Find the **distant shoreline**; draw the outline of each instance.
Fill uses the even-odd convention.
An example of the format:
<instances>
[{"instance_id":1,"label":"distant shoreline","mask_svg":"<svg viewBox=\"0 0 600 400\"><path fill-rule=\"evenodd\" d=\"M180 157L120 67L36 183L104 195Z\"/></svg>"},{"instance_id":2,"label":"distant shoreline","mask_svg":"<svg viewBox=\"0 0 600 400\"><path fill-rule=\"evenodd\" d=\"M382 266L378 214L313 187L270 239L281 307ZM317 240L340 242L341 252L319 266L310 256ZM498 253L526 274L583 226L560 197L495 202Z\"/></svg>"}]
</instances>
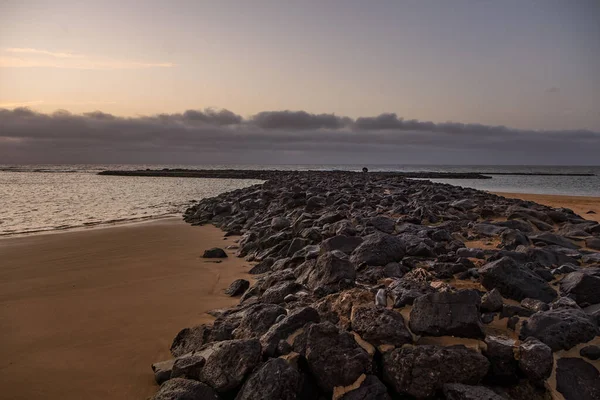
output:
<instances>
[{"instance_id":1,"label":"distant shoreline","mask_svg":"<svg viewBox=\"0 0 600 400\"><path fill-rule=\"evenodd\" d=\"M157 170L149 169L143 170L107 170L99 172L98 175L123 176L167 177L206 178L235 179L268 179L285 174L289 174L292 171L278 170L247 170L225 169L161 169ZM392 171L386 172L378 171L376 172L369 172L370 175L385 176L425 179L492 179L491 175L539 176L595 176L595 174L589 173L571 173L517 172L427 172L408 172ZM337 173L362 175L362 172L334 170L328 172ZM293 171L300 174L310 173L312 171Z\"/></svg>"}]
</instances>

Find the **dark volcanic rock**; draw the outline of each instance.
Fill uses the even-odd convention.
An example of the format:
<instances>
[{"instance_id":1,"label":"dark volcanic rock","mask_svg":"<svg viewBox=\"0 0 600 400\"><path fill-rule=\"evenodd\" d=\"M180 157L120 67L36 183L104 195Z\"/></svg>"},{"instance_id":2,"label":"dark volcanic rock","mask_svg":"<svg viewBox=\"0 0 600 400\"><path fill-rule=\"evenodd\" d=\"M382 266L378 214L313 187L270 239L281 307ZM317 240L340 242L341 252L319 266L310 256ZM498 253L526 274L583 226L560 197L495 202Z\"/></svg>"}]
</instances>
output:
<instances>
[{"instance_id":1,"label":"dark volcanic rock","mask_svg":"<svg viewBox=\"0 0 600 400\"><path fill-rule=\"evenodd\" d=\"M516 344L515 340L506 337L488 336L484 339L487 346L484 354L490 362L490 367L487 380L495 384L500 384L516 382L518 380L516 375L517 369L517 361L514 355L514 349Z\"/></svg>"},{"instance_id":2,"label":"dark volcanic rock","mask_svg":"<svg viewBox=\"0 0 600 400\"><path fill-rule=\"evenodd\" d=\"M581 306L585 306L600 303L600 268L590 268L584 270L570 273L563 278L560 283L560 289L562 294L572 298Z\"/></svg>"},{"instance_id":3,"label":"dark volcanic rock","mask_svg":"<svg viewBox=\"0 0 600 400\"><path fill-rule=\"evenodd\" d=\"M346 254L350 255L363 241L361 237L341 235L337 235L325 240L321 244L321 250L324 252L329 252L335 250L341 251Z\"/></svg>"},{"instance_id":4,"label":"dark volcanic rock","mask_svg":"<svg viewBox=\"0 0 600 400\"><path fill-rule=\"evenodd\" d=\"M543 243L549 245L558 245L558 246L570 249L576 249L580 247L574 243L563 237L552 233L546 232L533 236L530 237L534 244Z\"/></svg>"},{"instance_id":5,"label":"dark volcanic rock","mask_svg":"<svg viewBox=\"0 0 600 400\"><path fill-rule=\"evenodd\" d=\"M283 303L285 298L287 295L295 293L303 287L294 281L281 281L276 283L270 287L262 294L261 299L264 303L269 303L278 304Z\"/></svg>"},{"instance_id":6,"label":"dark volcanic rock","mask_svg":"<svg viewBox=\"0 0 600 400\"><path fill-rule=\"evenodd\" d=\"M208 342L209 336L211 332L211 326L203 324L198 326L182 329L173 340L170 350L174 357L178 357L190 352L200 349L204 344Z\"/></svg>"},{"instance_id":7,"label":"dark volcanic rock","mask_svg":"<svg viewBox=\"0 0 600 400\"><path fill-rule=\"evenodd\" d=\"M484 335L479 317L480 298L477 292L470 290L463 290L455 293L447 292L433 293L419 297L414 301L410 316L410 327L411 331L419 335L442 336L454 336L476 338L483 338Z\"/></svg>"},{"instance_id":8,"label":"dark volcanic rock","mask_svg":"<svg viewBox=\"0 0 600 400\"><path fill-rule=\"evenodd\" d=\"M271 357L275 355L278 345L281 340L285 340L296 331L302 328L309 322L319 322L320 318L318 313L313 307L307 307L298 309L292 312L280 321L273 325L260 339L263 350L265 354Z\"/></svg>"},{"instance_id":9,"label":"dark volcanic rock","mask_svg":"<svg viewBox=\"0 0 600 400\"><path fill-rule=\"evenodd\" d=\"M506 399L500 396L490 389L483 386L476 386L454 383L452 384L445 384L443 387L443 392L446 400L504 400Z\"/></svg>"},{"instance_id":10,"label":"dark volcanic rock","mask_svg":"<svg viewBox=\"0 0 600 400\"><path fill-rule=\"evenodd\" d=\"M226 253L223 249L219 248L213 248L211 249L205 250L203 254L203 258L224 258L228 257Z\"/></svg>"},{"instance_id":11,"label":"dark volcanic rock","mask_svg":"<svg viewBox=\"0 0 600 400\"><path fill-rule=\"evenodd\" d=\"M242 294L248 289L250 285L249 281L248 281L244 279L238 279L233 282L230 285L225 291L225 295L226 294L230 296L237 296Z\"/></svg>"},{"instance_id":12,"label":"dark volcanic rock","mask_svg":"<svg viewBox=\"0 0 600 400\"><path fill-rule=\"evenodd\" d=\"M556 379L557 383L556 388L565 398L565 400L596 400L600 399L600 375L598 371L594 366L579 358L560 358L557 363L557 368Z\"/></svg>"},{"instance_id":13,"label":"dark volcanic rock","mask_svg":"<svg viewBox=\"0 0 600 400\"><path fill-rule=\"evenodd\" d=\"M482 296L481 303L481 310L489 312L494 312L502 309L503 304L503 300L501 295L499 291L495 288L490 291L486 293Z\"/></svg>"},{"instance_id":14,"label":"dark volcanic rock","mask_svg":"<svg viewBox=\"0 0 600 400\"><path fill-rule=\"evenodd\" d=\"M567 350L580 343L584 343L594 338L598 333L598 329L595 321L583 311L579 309L574 309L564 308L535 313L528 321L524 321L520 334L522 340L530 336L533 336L549 346L554 352L562 349Z\"/></svg>"},{"instance_id":15,"label":"dark volcanic rock","mask_svg":"<svg viewBox=\"0 0 600 400\"><path fill-rule=\"evenodd\" d=\"M173 366L175 360L168 360L164 361L155 363L151 366L155 376L155 380L158 385L160 385L171 378L171 374Z\"/></svg>"},{"instance_id":16,"label":"dark volcanic rock","mask_svg":"<svg viewBox=\"0 0 600 400\"><path fill-rule=\"evenodd\" d=\"M326 294L330 293L353 286L356 276L356 272L354 267L349 261L347 255L337 250L320 255L313 267L308 269L298 278L298 282L313 290L320 289Z\"/></svg>"},{"instance_id":17,"label":"dark volcanic rock","mask_svg":"<svg viewBox=\"0 0 600 400\"><path fill-rule=\"evenodd\" d=\"M296 400L302 385L302 376L297 369L293 367L285 360L278 358L269 359L269 360L250 376L244 384L235 399L238 400L265 400L269 399L290 400Z\"/></svg>"},{"instance_id":18,"label":"dark volcanic rock","mask_svg":"<svg viewBox=\"0 0 600 400\"><path fill-rule=\"evenodd\" d=\"M152 398L152 400L219 400L217 393L210 387L200 382L181 378L176 378L168 381L161 385L160 389Z\"/></svg>"},{"instance_id":19,"label":"dark volcanic rock","mask_svg":"<svg viewBox=\"0 0 600 400\"><path fill-rule=\"evenodd\" d=\"M539 381L547 379L551 374L554 362L553 356L551 348L533 337L529 337L519 345L519 350L520 354L519 361L519 368L531 381Z\"/></svg>"},{"instance_id":20,"label":"dark volcanic rock","mask_svg":"<svg viewBox=\"0 0 600 400\"><path fill-rule=\"evenodd\" d=\"M191 379L198 380L200 372L206 361L204 357L194 354L189 354L176 359L173 365L171 374L171 378L176 378L181 377Z\"/></svg>"},{"instance_id":21,"label":"dark volcanic rock","mask_svg":"<svg viewBox=\"0 0 600 400\"><path fill-rule=\"evenodd\" d=\"M358 388L348 392L338 399L342 400L389 400L391 399L388 393L387 388L375 375L367 375L364 381Z\"/></svg>"},{"instance_id":22,"label":"dark volcanic rock","mask_svg":"<svg viewBox=\"0 0 600 400\"><path fill-rule=\"evenodd\" d=\"M396 392L413 396L419 398L425 398L433 395L447 383L461 383L475 385L487 374L489 363L485 357L476 351L462 346L452 346L448 347L425 345L422 346L405 347L388 352L383 355L383 378Z\"/></svg>"},{"instance_id":23,"label":"dark volcanic rock","mask_svg":"<svg viewBox=\"0 0 600 400\"><path fill-rule=\"evenodd\" d=\"M580 355L585 358L592 360L596 360L600 359L600 346L594 345L590 345L583 347L580 351Z\"/></svg>"},{"instance_id":24,"label":"dark volcanic rock","mask_svg":"<svg viewBox=\"0 0 600 400\"><path fill-rule=\"evenodd\" d=\"M398 312L381 307L367 306L353 307L351 318L351 322L352 330L360 335L362 339L376 346L387 344L399 347L408 343L412 343L412 336L406 327L402 315Z\"/></svg>"},{"instance_id":25,"label":"dark volcanic rock","mask_svg":"<svg viewBox=\"0 0 600 400\"><path fill-rule=\"evenodd\" d=\"M201 370L199 380L207 384L219 392L227 392L240 386L248 374L259 364L261 356L261 347L260 342L256 339L248 340L232 340L215 343L201 351L198 354L206 358L206 362L204 366Z\"/></svg>"},{"instance_id":26,"label":"dark volcanic rock","mask_svg":"<svg viewBox=\"0 0 600 400\"><path fill-rule=\"evenodd\" d=\"M377 266L385 266L387 263L400 261L404 256L406 247L404 242L398 237L382 233L375 233L365 237L363 243L358 246L351 255L351 262L355 265L360 265L364 263L368 265Z\"/></svg>"},{"instance_id":27,"label":"dark volcanic rock","mask_svg":"<svg viewBox=\"0 0 600 400\"><path fill-rule=\"evenodd\" d=\"M368 223L376 229L380 231L388 234L392 234L395 230L395 221L390 218L382 216L377 216L369 219Z\"/></svg>"},{"instance_id":28,"label":"dark volcanic rock","mask_svg":"<svg viewBox=\"0 0 600 400\"><path fill-rule=\"evenodd\" d=\"M306 343L306 358L310 371L321 389L327 392L332 392L335 387L342 386L347 386L355 382L361 375L370 371L371 367L371 359L365 350L359 346L351 334L341 331L333 324L327 322L315 324L308 328Z\"/></svg>"},{"instance_id":29,"label":"dark volcanic rock","mask_svg":"<svg viewBox=\"0 0 600 400\"><path fill-rule=\"evenodd\" d=\"M485 288L489 290L496 288L505 297L520 301L526 298L531 298L540 300L546 302L550 302L556 298L557 294L547 282L529 270L520 266L511 258L504 257L496 261L484 265L479 271L482 277L482 283Z\"/></svg>"},{"instance_id":30,"label":"dark volcanic rock","mask_svg":"<svg viewBox=\"0 0 600 400\"><path fill-rule=\"evenodd\" d=\"M237 339L244 339L259 338L268 331L270 327L274 324L278 317L286 315L286 311L284 308L274 304L257 304L250 309L242 318L240 323L236 329L232 332L233 337Z\"/></svg>"}]
</instances>

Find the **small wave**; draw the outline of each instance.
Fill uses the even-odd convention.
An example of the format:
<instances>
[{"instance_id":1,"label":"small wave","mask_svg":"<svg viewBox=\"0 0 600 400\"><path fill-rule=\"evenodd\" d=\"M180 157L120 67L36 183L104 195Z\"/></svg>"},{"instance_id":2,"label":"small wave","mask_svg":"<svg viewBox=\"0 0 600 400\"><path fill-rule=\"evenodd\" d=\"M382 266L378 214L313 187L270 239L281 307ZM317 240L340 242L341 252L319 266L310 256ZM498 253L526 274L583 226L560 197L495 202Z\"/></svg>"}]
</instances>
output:
<instances>
[{"instance_id":1,"label":"small wave","mask_svg":"<svg viewBox=\"0 0 600 400\"><path fill-rule=\"evenodd\" d=\"M5 237L24 236L34 234L39 234L55 232L61 232L69 230L85 229L103 226L117 225L121 225L152 220L156 220L180 216L180 214L174 213L164 213L166 214L138 217L113 219L104 221L87 222L85 223L73 225L60 225L56 226L33 229L18 230L12 229L0 232L0 237Z\"/></svg>"}]
</instances>

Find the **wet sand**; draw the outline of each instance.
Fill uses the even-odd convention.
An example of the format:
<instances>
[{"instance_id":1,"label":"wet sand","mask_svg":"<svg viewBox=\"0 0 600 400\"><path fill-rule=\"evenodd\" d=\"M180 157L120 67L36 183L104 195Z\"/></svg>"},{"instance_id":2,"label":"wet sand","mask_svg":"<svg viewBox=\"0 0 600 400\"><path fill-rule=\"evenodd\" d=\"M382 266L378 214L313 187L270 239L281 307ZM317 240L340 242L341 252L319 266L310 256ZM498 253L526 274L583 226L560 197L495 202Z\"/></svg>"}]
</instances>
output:
<instances>
[{"instance_id":1,"label":"wet sand","mask_svg":"<svg viewBox=\"0 0 600 400\"><path fill-rule=\"evenodd\" d=\"M247 267L243 260L231 256L222 263L209 263L199 257L206 248L232 244L234 239L223 240L223 232L214 227L191 227L177 218L115 227L23 237L0 239L0 365L0 397L9 399L145 399L157 390L150 367L153 362L169 358L169 344L180 329L212 319L205 311L235 304L238 300L227 297L221 292L235 279L246 276Z\"/></svg>"},{"instance_id":2,"label":"wet sand","mask_svg":"<svg viewBox=\"0 0 600 400\"><path fill-rule=\"evenodd\" d=\"M576 196L550 195L512 193L492 192L495 194L509 198L515 198L532 201L552 207L557 208L561 207L568 208L572 210L586 219L600 222L600 197ZM594 211L596 214L587 214L588 211Z\"/></svg>"}]
</instances>

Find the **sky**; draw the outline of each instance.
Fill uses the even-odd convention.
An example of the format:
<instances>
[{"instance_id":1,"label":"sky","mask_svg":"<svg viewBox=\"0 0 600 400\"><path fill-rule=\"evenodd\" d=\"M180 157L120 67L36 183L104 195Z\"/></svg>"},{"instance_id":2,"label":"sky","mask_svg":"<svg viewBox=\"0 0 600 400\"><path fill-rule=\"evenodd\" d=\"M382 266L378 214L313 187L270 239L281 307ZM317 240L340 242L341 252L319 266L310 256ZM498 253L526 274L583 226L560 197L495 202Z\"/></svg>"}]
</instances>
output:
<instances>
[{"instance_id":1,"label":"sky","mask_svg":"<svg viewBox=\"0 0 600 400\"><path fill-rule=\"evenodd\" d=\"M261 163L268 157L275 162L314 163L346 163L350 162L476 164L600 164L600 2L596 0L412 1L379 0L227 1L56 1L0 0L0 160L7 162L114 162Z\"/></svg>"}]
</instances>

